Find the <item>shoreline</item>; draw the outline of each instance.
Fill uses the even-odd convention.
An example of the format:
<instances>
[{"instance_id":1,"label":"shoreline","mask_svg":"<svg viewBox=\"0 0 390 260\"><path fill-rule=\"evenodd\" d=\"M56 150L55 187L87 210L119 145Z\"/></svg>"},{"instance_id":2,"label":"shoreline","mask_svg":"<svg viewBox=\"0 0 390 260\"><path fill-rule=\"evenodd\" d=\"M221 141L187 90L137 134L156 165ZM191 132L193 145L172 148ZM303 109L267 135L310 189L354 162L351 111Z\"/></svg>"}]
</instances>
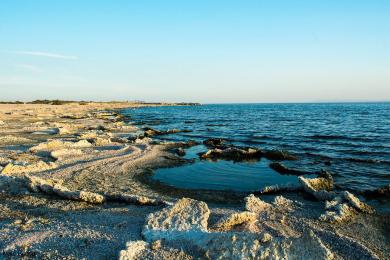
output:
<instances>
[{"instance_id":1,"label":"shoreline","mask_svg":"<svg viewBox=\"0 0 390 260\"><path fill-rule=\"evenodd\" d=\"M195 191L175 190L165 186L151 188L152 183L139 181L150 169L176 166L188 162L168 150L189 144L156 144L152 137L129 139L125 136L139 136L143 131L132 125L124 124L123 119L117 111L124 108L145 106L137 103L91 103L86 105L71 104L61 105L0 105L1 162L0 175L0 250L5 257L50 258L60 258L64 257L93 259L98 257L131 259L156 258L160 256L188 259L194 257L261 257L267 252L282 257L292 256L301 257L307 256L331 259L349 258L365 256L372 259L389 257L388 230L389 216L370 213L364 203L344 193L325 200L307 199L307 192L303 191L286 194L248 196L232 204L223 191L216 200L217 192L202 194L207 203L190 199L180 199L184 196L198 199L203 198ZM28 150L18 152L4 149L5 145L28 145ZM307 186L314 189L313 194L327 194L313 184ZM326 217L335 220L327 222ZM319 181L328 181L324 178Z\"/></svg>"}]
</instances>

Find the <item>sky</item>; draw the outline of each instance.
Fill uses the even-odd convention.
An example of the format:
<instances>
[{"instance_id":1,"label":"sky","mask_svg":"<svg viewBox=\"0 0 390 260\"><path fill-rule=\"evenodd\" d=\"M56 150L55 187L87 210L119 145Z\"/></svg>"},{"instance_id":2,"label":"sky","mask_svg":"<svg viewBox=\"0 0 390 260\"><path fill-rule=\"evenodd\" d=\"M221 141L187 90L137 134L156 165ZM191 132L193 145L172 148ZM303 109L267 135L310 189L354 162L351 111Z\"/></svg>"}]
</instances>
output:
<instances>
[{"instance_id":1,"label":"sky","mask_svg":"<svg viewBox=\"0 0 390 260\"><path fill-rule=\"evenodd\" d=\"M219 103L272 102L386 101L390 101L390 0L330 0L324 1L310 0L255 0L188 0L130 1L68 0L57 1L47 0L0 0L0 100L14 100L55 99L109 101L114 100Z\"/></svg>"}]
</instances>

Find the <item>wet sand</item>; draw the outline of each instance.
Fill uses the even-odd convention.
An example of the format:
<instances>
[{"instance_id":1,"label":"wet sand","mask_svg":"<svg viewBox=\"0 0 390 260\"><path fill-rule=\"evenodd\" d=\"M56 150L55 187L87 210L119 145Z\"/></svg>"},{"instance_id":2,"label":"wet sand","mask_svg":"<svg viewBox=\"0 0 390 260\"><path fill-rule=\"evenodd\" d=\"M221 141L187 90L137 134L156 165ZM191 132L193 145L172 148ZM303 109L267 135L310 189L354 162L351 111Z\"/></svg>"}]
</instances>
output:
<instances>
[{"instance_id":1,"label":"wet sand","mask_svg":"<svg viewBox=\"0 0 390 260\"><path fill-rule=\"evenodd\" d=\"M390 258L389 214L381 213L349 193L331 191L333 184L330 179L319 177L314 181L301 179L302 187L291 192L255 195L212 191L197 191L183 190L150 181L150 170L161 167L171 167L189 162L176 155L171 150L190 144L178 143L160 143L153 141L153 136L138 138L145 135L143 130L123 122L123 117L115 111L122 108L141 106L143 104L121 103L90 103L86 105L73 104L61 105L0 105L0 258L24 258L77 259L81 258L164 259L177 258L181 259L202 258L221 259L272 258L339 259L365 258L369 259Z\"/></svg>"}]
</instances>

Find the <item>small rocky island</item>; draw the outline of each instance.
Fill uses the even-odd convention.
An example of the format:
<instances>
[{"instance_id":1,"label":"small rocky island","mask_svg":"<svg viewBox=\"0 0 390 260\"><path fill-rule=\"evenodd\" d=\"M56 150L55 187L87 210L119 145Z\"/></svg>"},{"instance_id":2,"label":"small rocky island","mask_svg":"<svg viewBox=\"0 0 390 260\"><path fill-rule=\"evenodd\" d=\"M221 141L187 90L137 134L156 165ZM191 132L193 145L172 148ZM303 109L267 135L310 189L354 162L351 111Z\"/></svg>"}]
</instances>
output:
<instances>
[{"instance_id":1,"label":"small rocky island","mask_svg":"<svg viewBox=\"0 0 390 260\"><path fill-rule=\"evenodd\" d=\"M171 105L195 105L187 103L172 104L154 103L142 103L42 102L31 104L0 104L0 259L101 259L348 259L390 259L389 215L376 212L375 207L364 201L365 196L389 196L389 185L369 194L356 194L335 188L332 173L324 171L315 172L313 178L304 177L299 169L291 169L284 165L283 161L300 159L285 151L229 146L221 139L203 140L208 151L198 154L202 160L221 160L244 161L265 158L272 161L270 167L281 174L296 175L299 184L261 187L254 193L203 190L199 191L180 189L153 181L149 178L154 169L184 165L192 161L182 157L186 149L197 144L193 142L166 142L153 140L155 136L166 135L183 131L179 129L161 131L150 128L139 128L126 122L119 109L131 107Z\"/></svg>"}]
</instances>

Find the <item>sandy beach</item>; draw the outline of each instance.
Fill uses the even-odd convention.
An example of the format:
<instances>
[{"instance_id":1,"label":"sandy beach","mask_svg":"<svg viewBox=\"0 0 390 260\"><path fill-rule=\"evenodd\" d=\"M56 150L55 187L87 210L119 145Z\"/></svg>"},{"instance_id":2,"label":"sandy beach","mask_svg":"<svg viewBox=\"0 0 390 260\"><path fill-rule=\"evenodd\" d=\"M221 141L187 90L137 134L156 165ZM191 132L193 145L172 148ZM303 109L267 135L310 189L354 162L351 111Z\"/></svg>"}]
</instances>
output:
<instances>
[{"instance_id":1,"label":"sandy beach","mask_svg":"<svg viewBox=\"0 0 390 260\"><path fill-rule=\"evenodd\" d=\"M375 207L347 191L333 191L333 179L329 173L320 173L316 178L310 179L299 177L300 187L269 187L255 194L234 193L219 191L204 191L200 192L175 188L151 181L148 177L153 169L176 166L192 162L178 155L193 144L189 142L158 142L153 139L154 135L174 133L182 129L173 129L165 133L158 132L153 129L142 129L124 122L124 118L118 111L123 108L149 106L153 104L124 103L99 103L54 105L32 104L0 104L0 259L82 259L257 259L390 259L389 232L389 215L376 212ZM251 149L223 148L210 140L210 150L202 157L246 160L259 156L286 160L293 159L286 154L266 152Z\"/></svg>"}]
</instances>

